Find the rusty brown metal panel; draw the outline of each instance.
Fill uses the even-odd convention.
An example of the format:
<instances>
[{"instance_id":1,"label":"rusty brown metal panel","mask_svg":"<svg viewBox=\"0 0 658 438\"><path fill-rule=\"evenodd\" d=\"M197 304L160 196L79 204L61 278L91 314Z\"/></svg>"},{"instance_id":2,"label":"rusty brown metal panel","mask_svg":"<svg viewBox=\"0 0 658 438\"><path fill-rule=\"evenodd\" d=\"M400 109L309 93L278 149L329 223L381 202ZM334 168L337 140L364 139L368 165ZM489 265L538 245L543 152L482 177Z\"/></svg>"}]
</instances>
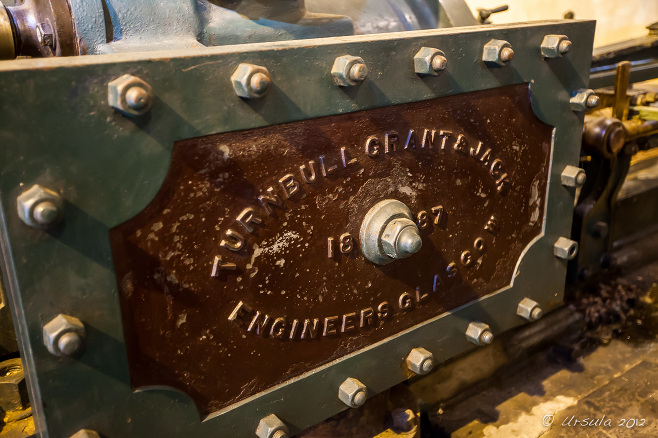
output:
<instances>
[{"instance_id":1,"label":"rusty brown metal panel","mask_svg":"<svg viewBox=\"0 0 658 438\"><path fill-rule=\"evenodd\" d=\"M125 328L133 387L169 385L190 394L203 416L509 285L519 256L527 245L541 233L553 129L539 121L531 111L528 85L515 85L432 100L180 141L174 147L170 171L158 195L143 212L110 232ZM362 219L372 206L386 198L404 202L416 217L424 247L412 257L383 266L376 266L361 255L358 237Z\"/></svg>"}]
</instances>

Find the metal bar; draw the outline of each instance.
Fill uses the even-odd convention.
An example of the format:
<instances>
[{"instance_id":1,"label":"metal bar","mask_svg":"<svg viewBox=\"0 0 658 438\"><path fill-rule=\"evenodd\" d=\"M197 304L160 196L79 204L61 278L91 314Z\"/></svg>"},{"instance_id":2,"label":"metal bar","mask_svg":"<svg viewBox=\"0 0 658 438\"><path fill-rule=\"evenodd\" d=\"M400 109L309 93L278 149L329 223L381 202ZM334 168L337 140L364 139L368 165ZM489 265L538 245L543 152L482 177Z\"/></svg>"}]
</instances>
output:
<instances>
[{"instance_id":1,"label":"metal bar","mask_svg":"<svg viewBox=\"0 0 658 438\"><path fill-rule=\"evenodd\" d=\"M637 83L653 79L658 77L658 60L655 59L645 60L646 61L631 62L632 65L629 78L629 83ZM615 82L616 72L614 66L592 68L590 75L590 79L589 86L592 88L600 88L613 86Z\"/></svg>"},{"instance_id":2,"label":"metal bar","mask_svg":"<svg viewBox=\"0 0 658 438\"><path fill-rule=\"evenodd\" d=\"M658 132L658 120L646 120L634 119L632 120L627 120L623 122L628 135L628 141L634 140L641 137L645 137L653 134Z\"/></svg>"},{"instance_id":3,"label":"metal bar","mask_svg":"<svg viewBox=\"0 0 658 438\"><path fill-rule=\"evenodd\" d=\"M631 64L629 61L624 61L617 64L616 70L615 91L615 97L613 109L613 117L623 121L626 119L627 111L627 91L629 83Z\"/></svg>"}]
</instances>

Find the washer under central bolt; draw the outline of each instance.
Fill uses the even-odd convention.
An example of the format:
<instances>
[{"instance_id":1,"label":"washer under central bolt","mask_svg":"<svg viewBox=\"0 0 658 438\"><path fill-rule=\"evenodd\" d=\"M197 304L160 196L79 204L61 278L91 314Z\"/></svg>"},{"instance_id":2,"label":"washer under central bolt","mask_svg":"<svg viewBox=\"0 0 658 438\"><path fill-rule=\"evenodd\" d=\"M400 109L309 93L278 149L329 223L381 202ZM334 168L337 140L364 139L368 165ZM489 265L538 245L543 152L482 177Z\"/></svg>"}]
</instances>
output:
<instances>
[{"instance_id":1,"label":"washer under central bolt","mask_svg":"<svg viewBox=\"0 0 658 438\"><path fill-rule=\"evenodd\" d=\"M384 265L399 259L407 258L419 251L422 245L422 240L417 227L413 220L409 208L403 203L394 199L388 199L379 202L368 211L362 223L360 231L360 239L362 251L366 258L377 265Z\"/></svg>"}]
</instances>

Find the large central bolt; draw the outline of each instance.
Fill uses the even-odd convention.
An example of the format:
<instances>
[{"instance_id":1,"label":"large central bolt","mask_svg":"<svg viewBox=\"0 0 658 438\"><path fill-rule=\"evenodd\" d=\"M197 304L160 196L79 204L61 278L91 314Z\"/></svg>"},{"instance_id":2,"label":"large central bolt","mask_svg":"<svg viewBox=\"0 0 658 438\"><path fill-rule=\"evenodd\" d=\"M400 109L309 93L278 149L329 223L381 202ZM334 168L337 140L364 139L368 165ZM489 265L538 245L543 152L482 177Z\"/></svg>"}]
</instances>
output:
<instances>
[{"instance_id":1,"label":"large central bolt","mask_svg":"<svg viewBox=\"0 0 658 438\"><path fill-rule=\"evenodd\" d=\"M409 208L402 202L392 199L388 199L379 202L368 211L361 225L360 236L362 251L366 258L375 264L384 265L399 259L407 258L419 251L422 245L422 240L417 227L412 218Z\"/></svg>"},{"instance_id":2,"label":"large central bolt","mask_svg":"<svg viewBox=\"0 0 658 438\"><path fill-rule=\"evenodd\" d=\"M404 218L397 218L392 220L387 224L381 237L381 243L385 254L394 259L406 258L416 253L421 248L422 242L416 226L410 219Z\"/></svg>"},{"instance_id":3,"label":"large central bolt","mask_svg":"<svg viewBox=\"0 0 658 438\"><path fill-rule=\"evenodd\" d=\"M127 91L125 96L126 102L133 110L138 111L142 111L151 105L151 96L147 89L137 86L133 86Z\"/></svg>"}]
</instances>

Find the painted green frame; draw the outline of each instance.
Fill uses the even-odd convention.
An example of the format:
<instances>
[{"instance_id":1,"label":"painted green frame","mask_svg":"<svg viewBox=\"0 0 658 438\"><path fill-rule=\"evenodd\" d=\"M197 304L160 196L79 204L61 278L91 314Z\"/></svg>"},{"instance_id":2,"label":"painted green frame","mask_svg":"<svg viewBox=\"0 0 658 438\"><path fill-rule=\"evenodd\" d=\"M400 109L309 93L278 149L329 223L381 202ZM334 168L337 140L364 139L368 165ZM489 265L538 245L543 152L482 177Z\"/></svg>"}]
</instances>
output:
<instances>
[{"instance_id":1,"label":"painted green frame","mask_svg":"<svg viewBox=\"0 0 658 438\"><path fill-rule=\"evenodd\" d=\"M347 376L360 379L374 395L408 378L401 365L410 348L420 346L433 351L438 363L475 347L463 335L470 320L486 321L496 334L526 322L516 314L517 302L528 296L548 311L562 305L567 263L553 256L553 245L559 236L569 236L575 192L560 185L560 175L565 165L577 165L584 114L571 111L568 101L576 90L587 87L595 22L569 20L269 43L177 51L34 60L19 60L0 63L0 195L2 219L0 229L4 276L27 371L37 427L43 437L66 437L85 427L109 437L148 436L169 437L252 437L260 419L272 412L287 423L294 434L347 408L337 397L338 387ZM417 101L518 83L530 83L532 107L539 118L555 128L543 235L530 244L519 261L513 285L224 409L202 421L192 402L184 394L164 388L131 391L108 230L141 211L156 194L167 172L174 140ZM16 215L16 195L36 183L60 192L65 200L65 223L49 231L29 228ZM143 78L153 87L156 99L152 112L143 119L127 119L107 105L107 82L127 73ZM42 325L61 312L83 319L88 333L86 352L78 359L51 357L42 342ZM271 72L274 87L265 98L250 102L235 96L229 77L241 61L265 65ZM334 58L346 54L361 56L369 66L370 76L361 86L345 90L334 85L330 73ZM449 66L440 76L420 77L413 72L413 55L424 45L445 51ZM481 59L483 45L493 38L508 40L516 52L513 62L502 68L487 68ZM571 53L559 59L542 59L539 49L545 34L565 34L574 43Z\"/></svg>"}]
</instances>

